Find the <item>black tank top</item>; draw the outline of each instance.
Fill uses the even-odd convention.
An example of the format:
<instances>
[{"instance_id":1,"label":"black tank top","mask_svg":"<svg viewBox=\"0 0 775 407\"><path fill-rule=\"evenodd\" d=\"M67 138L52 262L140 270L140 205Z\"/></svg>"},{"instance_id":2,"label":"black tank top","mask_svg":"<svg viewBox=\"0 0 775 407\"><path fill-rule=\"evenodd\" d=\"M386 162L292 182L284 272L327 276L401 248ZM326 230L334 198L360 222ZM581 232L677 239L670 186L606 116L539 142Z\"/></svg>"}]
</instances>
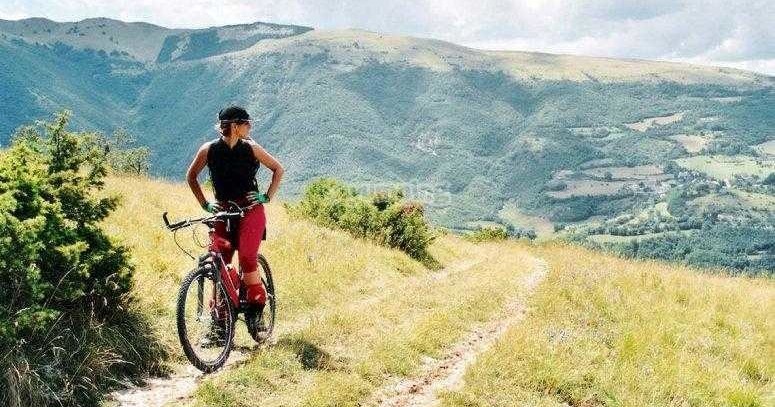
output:
<instances>
[{"instance_id":1,"label":"black tank top","mask_svg":"<svg viewBox=\"0 0 775 407\"><path fill-rule=\"evenodd\" d=\"M257 182L255 176L260 165L255 157L250 144L240 138L232 148L220 137L210 144L207 156L207 163L215 194L215 198L219 201L236 200L244 197L249 192L258 190Z\"/></svg>"}]
</instances>

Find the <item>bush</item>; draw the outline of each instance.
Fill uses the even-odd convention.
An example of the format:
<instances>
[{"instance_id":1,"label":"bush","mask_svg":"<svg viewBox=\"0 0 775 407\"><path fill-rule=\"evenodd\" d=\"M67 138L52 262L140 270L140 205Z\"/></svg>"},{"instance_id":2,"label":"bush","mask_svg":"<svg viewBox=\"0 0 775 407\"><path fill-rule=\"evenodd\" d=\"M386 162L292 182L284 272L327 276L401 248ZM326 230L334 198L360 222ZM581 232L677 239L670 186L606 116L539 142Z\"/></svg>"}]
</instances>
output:
<instances>
[{"instance_id":1,"label":"bush","mask_svg":"<svg viewBox=\"0 0 775 407\"><path fill-rule=\"evenodd\" d=\"M426 250L434 238L430 226L425 222L423 206L415 202L405 202L403 193L399 190L380 192L367 196L360 195L351 187L331 178L322 178L314 181L307 186L302 198L296 205L287 205L291 214L308 218L325 227L338 228L348 231L357 237L368 238L379 244L400 249L412 257L432 266L437 265Z\"/></svg>"},{"instance_id":2,"label":"bush","mask_svg":"<svg viewBox=\"0 0 775 407\"><path fill-rule=\"evenodd\" d=\"M117 377L135 376L159 366L155 362L165 355L150 333L150 326L134 308L129 292L132 285L132 269L126 248L114 242L99 228L99 224L117 205L117 197L96 197L106 172L103 152L95 147L95 133L71 133L65 129L69 119L69 111L58 113L53 122L40 124L45 130L45 136L40 135L37 126L25 126L17 130L10 147L0 153L0 282L0 374L0 404L9 406L28 405L97 405L101 391L114 384Z\"/></svg>"},{"instance_id":3,"label":"bush","mask_svg":"<svg viewBox=\"0 0 775 407\"><path fill-rule=\"evenodd\" d=\"M475 231L464 236L468 240L476 242L497 241L505 240L509 237L508 233L504 228L498 227L484 226L486 227L480 227Z\"/></svg>"},{"instance_id":4,"label":"bush","mask_svg":"<svg viewBox=\"0 0 775 407\"><path fill-rule=\"evenodd\" d=\"M149 161L150 153L150 149L144 146L140 147L132 147L137 141L128 133L122 129L117 129L111 137L104 141L107 153L107 163L111 169L117 173L135 175L147 175L150 167Z\"/></svg>"},{"instance_id":5,"label":"bush","mask_svg":"<svg viewBox=\"0 0 775 407\"><path fill-rule=\"evenodd\" d=\"M538 236L534 230L509 225L505 228L497 226L483 226L463 237L474 242L497 241L505 240L509 238L526 239L533 240Z\"/></svg>"}]
</instances>

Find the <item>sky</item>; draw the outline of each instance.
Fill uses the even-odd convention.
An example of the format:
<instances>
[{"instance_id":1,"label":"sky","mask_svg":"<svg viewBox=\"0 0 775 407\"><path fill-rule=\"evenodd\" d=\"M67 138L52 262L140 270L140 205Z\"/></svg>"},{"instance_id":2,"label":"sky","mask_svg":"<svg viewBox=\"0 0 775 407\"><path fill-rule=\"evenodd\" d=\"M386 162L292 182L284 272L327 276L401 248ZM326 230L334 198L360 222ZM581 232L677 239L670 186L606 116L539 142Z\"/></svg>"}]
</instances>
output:
<instances>
[{"instance_id":1,"label":"sky","mask_svg":"<svg viewBox=\"0 0 775 407\"><path fill-rule=\"evenodd\" d=\"M356 28L385 33L434 38L483 49L536 51L582 55L667 60L740 68L775 75L775 0L531 0L278 0L180 0L164 2L154 0L112 1L84 0L0 0L0 19L19 19L29 17L44 17L57 21L75 21L92 17L108 17L126 21L143 21L171 28L195 28L260 21L310 26L321 29Z\"/></svg>"}]
</instances>

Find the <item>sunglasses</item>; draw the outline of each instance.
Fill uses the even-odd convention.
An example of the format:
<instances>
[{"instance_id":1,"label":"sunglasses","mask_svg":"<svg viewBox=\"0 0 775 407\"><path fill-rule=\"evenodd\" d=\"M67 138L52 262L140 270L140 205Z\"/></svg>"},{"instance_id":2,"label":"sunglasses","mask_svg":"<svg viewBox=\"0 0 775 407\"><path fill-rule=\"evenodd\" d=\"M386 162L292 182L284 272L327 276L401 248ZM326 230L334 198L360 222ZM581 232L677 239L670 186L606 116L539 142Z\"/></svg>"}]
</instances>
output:
<instances>
[{"instance_id":1,"label":"sunglasses","mask_svg":"<svg viewBox=\"0 0 775 407\"><path fill-rule=\"evenodd\" d=\"M239 125L240 124L246 124L250 126L252 126L252 119L238 119L236 120L222 120L219 122L224 123L234 123Z\"/></svg>"}]
</instances>

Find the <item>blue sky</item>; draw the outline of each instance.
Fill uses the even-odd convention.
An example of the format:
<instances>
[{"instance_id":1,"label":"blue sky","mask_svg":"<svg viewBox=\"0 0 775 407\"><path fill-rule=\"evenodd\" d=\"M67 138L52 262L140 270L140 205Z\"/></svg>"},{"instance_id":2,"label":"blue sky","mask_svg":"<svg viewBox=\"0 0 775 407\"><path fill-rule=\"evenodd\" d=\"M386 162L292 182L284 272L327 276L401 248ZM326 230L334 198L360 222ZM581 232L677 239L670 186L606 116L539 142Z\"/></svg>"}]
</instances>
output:
<instances>
[{"instance_id":1,"label":"blue sky","mask_svg":"<svg viewBox=\"0 0 775 407\"><path fill-rule=\"evenodd\" d=\"M306 25L318 28L358 28L387 33L436 38L478 48L538 51L586 55L667 60L736 67L775 75L775 1L759 0L655 0L651 1L615 0L545 0L523 1L501 0L224 0L217 1L187 0L164 2L152 0L123 1L71 0L44 1L36 0L0 0L0 19L45 17L58 21L75 21L91 17L108 17L128 21L144 21L168 27L192 28L260 21Z\"/></svg>"}]
</instances>

